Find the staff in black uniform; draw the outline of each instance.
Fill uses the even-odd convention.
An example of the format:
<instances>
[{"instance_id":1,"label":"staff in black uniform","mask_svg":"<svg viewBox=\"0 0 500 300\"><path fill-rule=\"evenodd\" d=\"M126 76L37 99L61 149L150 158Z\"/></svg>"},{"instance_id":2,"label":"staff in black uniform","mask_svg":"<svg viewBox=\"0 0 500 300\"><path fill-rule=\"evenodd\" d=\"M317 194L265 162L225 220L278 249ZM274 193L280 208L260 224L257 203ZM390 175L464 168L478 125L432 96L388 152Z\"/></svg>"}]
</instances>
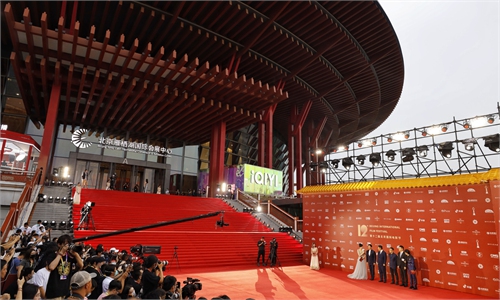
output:
<instances>
[{"instance_id":1,"label":"staff in black uniform","mask_svg":"<svg viewBox=\"0 0 500 300\"><path fill-rule=\"evenodd\" d=\"M262 237L257 244L258 248L257 266L259 266L259 260L262 255L262 265L265 266L265 247L266 243L264 237Z\"/></svg>"}]
</instances>

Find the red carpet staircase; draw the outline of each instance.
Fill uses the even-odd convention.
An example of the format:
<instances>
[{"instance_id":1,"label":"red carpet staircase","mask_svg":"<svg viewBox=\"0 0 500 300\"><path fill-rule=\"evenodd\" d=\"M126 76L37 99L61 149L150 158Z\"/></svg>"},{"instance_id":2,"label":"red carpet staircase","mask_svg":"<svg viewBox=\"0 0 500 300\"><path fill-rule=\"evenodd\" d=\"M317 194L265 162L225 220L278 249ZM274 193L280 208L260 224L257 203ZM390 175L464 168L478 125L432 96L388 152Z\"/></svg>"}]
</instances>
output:
<instances>
[{"instance_id":1,"label":"red carpet staircase","mask_svg":"<svg viewBox=\"0 0 500 300\"><path fill-rule=\"evenodd\" d=\"M130 247L137 244L161 246L161 254L157 255L160 259L169 261L168 273L175 274L180 268L180 272L193 271L201 272L205 271L232 270L255 268L257 252L257 242L263 235L268 243L266 250L266 257L269 253L269 242L274 236L279 243L278 257L282 266L302 265L302 245L285 233L272 232L250 214L237 212L220 199L110 191L83 189L80 205L74 205L73 219L75 226L74 237L78 238L162 222L198 216L217 211L224 211L224 222L230 226L216 227L216 221L220 221L220 215L108 237L89 240L84 243L94 246L101 244L108 250L113 247L130 252ZM92 212L96 230L76 230L80 220L80 210L87 201L95 202ZM178 262L173 256L175 246L177 246Z\"/></svg>"}]
</instances>

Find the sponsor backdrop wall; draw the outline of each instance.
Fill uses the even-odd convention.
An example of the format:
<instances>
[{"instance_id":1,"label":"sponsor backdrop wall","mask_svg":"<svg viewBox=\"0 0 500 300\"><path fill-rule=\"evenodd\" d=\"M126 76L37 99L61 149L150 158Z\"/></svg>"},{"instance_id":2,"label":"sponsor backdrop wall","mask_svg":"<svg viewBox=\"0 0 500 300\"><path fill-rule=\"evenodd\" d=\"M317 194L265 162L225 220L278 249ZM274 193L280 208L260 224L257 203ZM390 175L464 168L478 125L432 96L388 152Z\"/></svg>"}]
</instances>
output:
<instances>
[{"instance_id":1,"label":"sponsor backdrop wall","mask_svg":"<svg viewBox=\"0 0 500 300\"><path fill-rule=\"evenodd\" d=\"M419 285L424 285L499 298L500 293L499 288L499 197L500 181L481 184L426 188L396 189L308 194L303 194L304 224L304 262L310 264L310 243L315 242L319 249L320 267L346 271L346 275L353 272L357 258L356 252L358 241L366 246L370 242L375 250L379 244L383 245L385 251L400 244L411 251L417 262L417 276ZM390 281L390 271L387 267L388 278ZM380 277L376 274L376 281Z\"/></svg>"}]
</instances>

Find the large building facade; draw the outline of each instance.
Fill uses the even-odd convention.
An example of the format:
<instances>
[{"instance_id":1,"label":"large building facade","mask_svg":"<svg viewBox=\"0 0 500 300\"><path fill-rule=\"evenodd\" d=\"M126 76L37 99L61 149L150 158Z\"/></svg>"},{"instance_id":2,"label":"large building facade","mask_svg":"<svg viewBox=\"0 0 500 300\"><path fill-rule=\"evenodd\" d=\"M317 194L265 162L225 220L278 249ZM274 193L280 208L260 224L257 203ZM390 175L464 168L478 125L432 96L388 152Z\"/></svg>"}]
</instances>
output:
<instances>
[{"instance_id":1,"label":"large building facade","mask_svg":"<svg viewBox=\"0 0 500 300\"><path fill-rule=\"evenodd\" d=\"M171 192L199 190L198 175L200 171L209 170L209 190L214 191L223 180L225 166L248 163L284 171L284 194L292 194L305 185L302 174L310 170L304 166L312 149L320 148L329 150L362 137L378 126L388 117L399 100L404 78L403 58L397 37L379 2L283 2L208 2L88 1L20 2L2 2L2 122L12 131L29 134L42 146L37 167L44 167L44 179L67 178L77 182L84 169L92 170L90 186L103 188L110 174L116 174L119 188L127 182L130 190L137 182L142 190L148 178L148 191L155 192L158 186Z\"/></svg>"}]
</instances>

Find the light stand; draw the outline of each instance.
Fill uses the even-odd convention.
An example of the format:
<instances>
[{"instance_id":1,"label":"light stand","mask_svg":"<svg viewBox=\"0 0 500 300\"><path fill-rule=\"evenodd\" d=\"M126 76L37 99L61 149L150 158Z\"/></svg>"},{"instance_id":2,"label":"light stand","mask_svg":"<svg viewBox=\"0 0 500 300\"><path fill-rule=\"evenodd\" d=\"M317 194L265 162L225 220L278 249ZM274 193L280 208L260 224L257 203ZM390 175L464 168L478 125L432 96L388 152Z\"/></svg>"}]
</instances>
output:
<instances>
[{"instance_id":1,"label":"light stand","mask_svg":"<svg viewBox=\"0 0 500 300\"><path fill-rule=\"evenodd\" d=\"M94 220L92 214L92 207L95 206L95 202L87 202L82 209L81 212L82 217L81 217L77 230L79 230L83 229L88 230L89 228L89 222L93 223L92 224L92 230L96 231ZM83 227L83 224L85 224L85 227Z\"/></svg>"},{"instance_id":2,"label":"light stand","mask_svg":"<svg viewBox=\"0 0 500 300\"><path fill-rule=\"evenodd\" d=\"M181 272L181 270L180 263L179 263L177 251L178 247L176 246L174 246L174 251L172 261L174 261L174 258L177 263L177 265L179 273Z\"/></svg>"}]
</instances>

